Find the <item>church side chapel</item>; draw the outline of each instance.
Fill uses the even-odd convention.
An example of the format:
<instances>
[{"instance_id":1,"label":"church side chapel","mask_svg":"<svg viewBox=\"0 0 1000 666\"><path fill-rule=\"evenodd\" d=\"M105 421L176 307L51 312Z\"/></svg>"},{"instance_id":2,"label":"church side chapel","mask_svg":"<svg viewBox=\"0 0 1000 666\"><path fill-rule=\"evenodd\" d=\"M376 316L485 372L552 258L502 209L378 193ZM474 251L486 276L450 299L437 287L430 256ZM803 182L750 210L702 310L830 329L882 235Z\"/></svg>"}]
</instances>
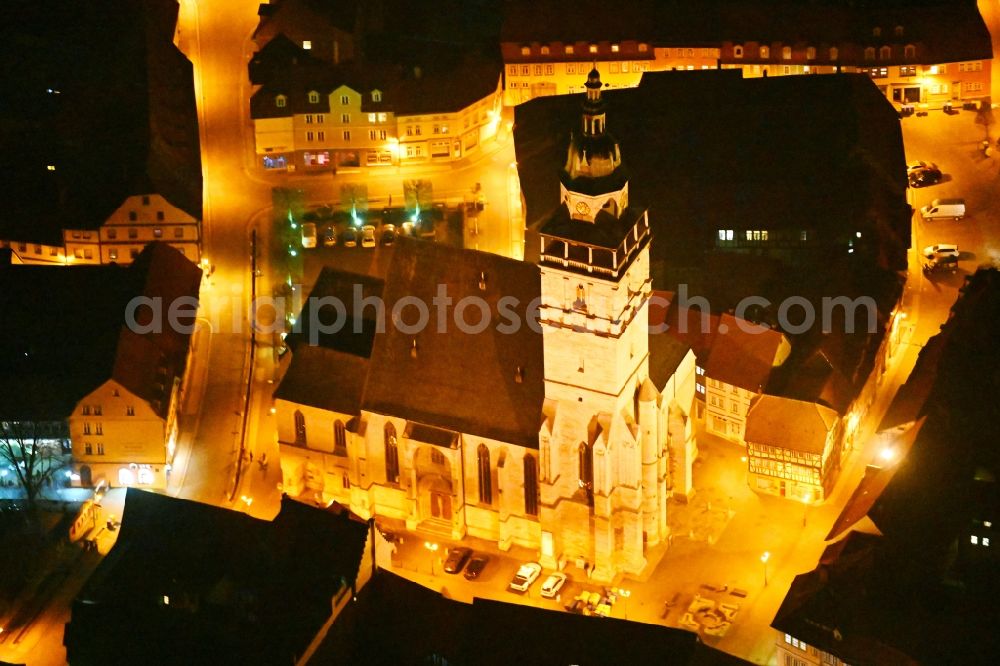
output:
<instances>
[{"instance_id":1,"label":"church side chapel","mask_svg":"<svg viewBox=\"0 0 1000 666\"><path fill-rule=\"evenodd\" d=\"M323 297L336 296L353 313L354 284L362 283L361 295L381 297L388 313L401 298L418 298L429 304L442 284L455 304L466 296L478 296L490 306L490 326L475 334L453 326L416 331L388 323L380 332L373 319L347 323L340 332L316 336L306 329L290 337L291 360L274 395L285 493L311 501L338 501L362 517L374 516L389 528L406 528L457 541L468 535L496 542L501 551L516 545L534 550L544 568L577 567L598 582L645 569L647 548L666 541L668 498L689 495L695 447L691 411L695 394L695 354L668 336L649 333L649 225L646 210L629 203L627 175L618 143L606 130L606 103L597 69L589 73L579 130L573 132L560 178L561 207L541 226L539 265L404 238L395 246L385 278L359 277L330 267L323 270L298 321L331 321L334 316L309 312ZM516 297L515 314L525 323L531 301L541 302L537 314L542 334L523 324L514 332L498 330L500 298ZM372 307L362 317L376 317Z\"/></svg>"}]
</instances>

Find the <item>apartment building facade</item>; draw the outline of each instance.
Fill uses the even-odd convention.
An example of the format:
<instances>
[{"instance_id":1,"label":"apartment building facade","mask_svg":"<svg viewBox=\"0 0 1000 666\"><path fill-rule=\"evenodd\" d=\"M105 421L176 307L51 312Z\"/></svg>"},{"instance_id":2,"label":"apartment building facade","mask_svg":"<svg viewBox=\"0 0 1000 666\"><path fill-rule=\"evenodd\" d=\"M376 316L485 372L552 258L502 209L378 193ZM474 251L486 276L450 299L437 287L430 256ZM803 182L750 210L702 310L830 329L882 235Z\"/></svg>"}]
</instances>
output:
<instances>
[{"instance_id":1,"label":"apartment building facade","mask_svg":"<svg viewBox=\"0 0 1000 666\"><path fill-rule=\"evenodd\" d=\"M517 3L506 15L500 43L505 69L505 103L513 106L538 96L582 92L578 77L596 62L609 88L637 86L643 73L672 70L739 69L747 77L856 72L868 74L887 98L897 105L928 104L931 108L989 97L992 53L989 35L975 5L916 8L882 11L866 8L784 7L779 17L772 8L717 7L698 10L712 14L712 21L701 21L688 9L671 4L639 3L621 9L631 20L606 14L605 21L593 22L586 12L572 13L560 21L541 21L535 3ZM786 31L785 39L754 39L755 35L779 35ZM563 42L567 34L590 38ZM953 39L953 34L963 34L963 40Z\"/></svg>"}]
</instances>

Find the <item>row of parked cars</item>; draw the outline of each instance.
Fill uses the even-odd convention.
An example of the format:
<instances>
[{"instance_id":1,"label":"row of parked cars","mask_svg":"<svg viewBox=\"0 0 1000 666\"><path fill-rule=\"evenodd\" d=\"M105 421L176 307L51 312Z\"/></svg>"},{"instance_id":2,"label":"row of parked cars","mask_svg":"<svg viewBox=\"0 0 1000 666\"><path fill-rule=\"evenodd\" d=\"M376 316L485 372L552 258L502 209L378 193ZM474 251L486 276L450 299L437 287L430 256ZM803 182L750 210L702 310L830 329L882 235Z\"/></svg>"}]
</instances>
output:
<instances>
[{"instance_id":1,"label":"row of parked cars","mask_svg":"<svg viewBox=\"0 0 1000 666\"><path fill-rule=\"evenodd\" d=\"M449 549L443 566L445 573L456 574L464 571L464 577L468 580L476 580L481 576L490 560L489 556L475 553L468 547L454 547ZM542 568L538 563L532 562L520 566L509 584L508 589L515 592L526 592L542 573ZM547 598L555 598L566 583L568 579L567 575L560 572L553 572L542 582L541 595Z\"/></svg>"},{"instance_id":2,"label":"row of parked cars","mask_svg":"<svg viewBox=\"0 0 1000 666\"><path fill-rule=\"evenodd\" d=\"M379 231L374 225L367 224L359 228L348 224L338 233L335 225L327 225L322 232L321 240L324 247L333 247L339 244L345 247L353 247L374 248L380 241L383 246L389 246L394 243L398 233L395 225L391 224L382 225ZM316 248L319 240L316 223L307 222L302 225L301 237L302 247L307 249ZM408 231L405 224L404 232Z\"/></svg>"}]
</instances>

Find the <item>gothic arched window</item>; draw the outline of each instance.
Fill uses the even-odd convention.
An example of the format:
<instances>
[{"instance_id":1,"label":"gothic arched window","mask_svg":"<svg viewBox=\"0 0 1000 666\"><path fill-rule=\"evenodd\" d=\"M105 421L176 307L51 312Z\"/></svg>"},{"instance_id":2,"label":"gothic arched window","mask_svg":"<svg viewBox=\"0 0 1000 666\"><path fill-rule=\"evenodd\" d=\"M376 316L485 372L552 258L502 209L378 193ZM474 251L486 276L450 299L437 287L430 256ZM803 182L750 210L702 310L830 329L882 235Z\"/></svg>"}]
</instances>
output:
<instances>
[{"instance_id":1,"label":"gothic arched window","mask_svg":"<svg viewBox=\"0 0 1000 666\"><path fill-rule=\"evenodd\" d=\"M399 483L399 464L397 443L396 430L391 422L387 422L384 428L385 471L387 483Z\"/></svg>"},{"instance_id":2,"label":"gothic arched window","mask_svg":"<svg viewBox=\"0 0 1000 666\"><path fill-rule=\"evenodd\" d=\"M480 444L477 450L479 499L480 503L488 504L492 504L492 485L489 448L484 444Z\"/></svg>"},{"instance_id":3,"label":"gothic arched window","mask_svg":"<svg viewBox=\"0 0 1000 666\"><path fill-rule=\"evenodd\" d=\"M346 441L346 429L344 423L339 419L334 422L334 455L347 456Z\"/></svg>"},{"instance_id":4,"label":"gothic arched window","mask_svg":"<svg viewBox=\"0 0 1000 666\"><path fill-rule=\"evenodd\" d=\"M530 455L525 455L524 462L524 492L525 514L531 516L538 516L538 487L537 464L536 459Z\"/></svg>"},{"instance_id":5,"label":"gothic arched window","mask_svg":"<svg viewBox=\"0 0 1000 666\"><path fill-rule=\"evenodd\" d=\"M304 416L302 412L297 409L294 414L295 434L295 443L298 445L306 445L307 440L306 435L306 425Z\"/></svg>"}]
</instances>

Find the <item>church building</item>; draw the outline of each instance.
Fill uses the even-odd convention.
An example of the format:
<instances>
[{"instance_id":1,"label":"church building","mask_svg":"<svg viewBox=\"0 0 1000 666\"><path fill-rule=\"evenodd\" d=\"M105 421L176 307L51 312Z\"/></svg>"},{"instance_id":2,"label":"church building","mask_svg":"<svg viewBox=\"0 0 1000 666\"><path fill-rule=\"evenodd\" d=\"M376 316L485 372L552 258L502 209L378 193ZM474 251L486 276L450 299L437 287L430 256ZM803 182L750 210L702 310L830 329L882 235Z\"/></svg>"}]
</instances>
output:
<instances>
[{"instance_id":1,"label":"church building","mask_svg":"<svg viewBox=\"0 0 1000 666\"><path fill-rule=\"evenodd\" d=\"M341 502L363 517L457 541L468 535L494 541L502 551L515 544L538 551L539 562L548 569L575 566L599 582L645 569L647 548L667 540L667 499L690 492L690 466L695 455L691 410L695 393L695 354L670 336L650 334L649 224L646 210L629 204L627 176L617 141L605 130L606 108L599 72L592 70L587 79L581 126L573 133L560 179L561 205L540 229L541 250L538 265L406 238L392 248L385 278L363 277L325 268L298 318L302 329L291 336L292 359L275 394L284 489L288 494ZM420 317L415 302L431 304L444 288L453 306ZM323 325L344 312L339 330ZM338 299L344 310L328 307Z\"/></svg>"}]
</instances>

